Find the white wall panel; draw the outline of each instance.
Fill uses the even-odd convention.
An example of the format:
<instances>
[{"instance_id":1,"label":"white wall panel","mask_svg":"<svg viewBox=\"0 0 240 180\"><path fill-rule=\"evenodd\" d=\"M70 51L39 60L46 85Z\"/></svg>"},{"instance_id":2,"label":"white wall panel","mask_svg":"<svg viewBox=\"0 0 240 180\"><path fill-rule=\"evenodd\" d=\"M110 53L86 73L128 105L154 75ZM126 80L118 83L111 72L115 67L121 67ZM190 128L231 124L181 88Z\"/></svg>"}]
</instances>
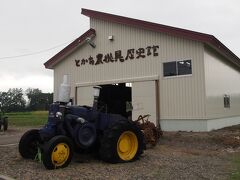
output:
<instances>
[{"instance_id":1,"label":"white wall panel","mask_svg":"<svg viewBox=\"0 0 240 180\"><path fill-rule=\"evenodd\" d=\"M217 55L214 51L209 48L205 47L204 59L205 65L205 70L206 92L206 108L207 118L218 118L234 116L240 116L240 71L227 62L222 56ZM230 108L224 108L224 94L230 95Z\"/></svg>"},{"instance_id":2,"label":"white wall panel","mask_svg":"<svg viewBox=\"0 0 240 180\"><path fill-rule=\"evenodd\" d=\"M78 87L77 90L77 104L79 105L83 105L92 106L93 104L93 86L88 86L86 87Z\"/></svg>"},{"instance_id":3,"label":"white wall panel","mask_svg":"<svg viewBox=\"0 0 240 180\"><path fill-rule=\"evenodd\" d=\"M138 119L139 115L145 115L149 114L150 115L149 120L154 123L156 124L156 92L155 81L145 81L143 82L136 82L132 83L132 106L133 104L132 119L134 120Z\"/></svg>"}]
</instances>

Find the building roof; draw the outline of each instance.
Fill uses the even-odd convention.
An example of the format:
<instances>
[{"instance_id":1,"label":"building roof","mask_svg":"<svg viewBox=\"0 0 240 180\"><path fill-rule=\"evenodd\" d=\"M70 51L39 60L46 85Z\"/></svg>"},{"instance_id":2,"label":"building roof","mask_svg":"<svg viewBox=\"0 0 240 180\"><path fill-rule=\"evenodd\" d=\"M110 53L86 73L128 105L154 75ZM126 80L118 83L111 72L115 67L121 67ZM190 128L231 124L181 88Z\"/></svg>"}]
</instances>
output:
<instances>
[{"instance_id":1,"label":"building roof","mask_svg":"<svg viewBox=\"0 0 240 180\"><path fill-rule=\"evenodd\" d=\"M96 33L94 29L90 29L87 31L71 43L55 55L46 62L44 64L46 68L51 69L65 57L72 52L79 46L83 44L86 40L86 38L90 37L94 37L96 34Z\"/></svg>"},{"instance_id":2,"label":"building roof","mask_svg":"<svg viewBox=\"0 0 240 180\"><path fill-rule=\"evenodd\" d=\"M235 54L216 38L212 35L193 31L174 27L164 25L145 21L126 17L110 14L91 10L87 9L82 9L82 14L89 17L106 21L125 25L142 29L144 29L156 32L165 33L169 35L174 36L185 38L197 41L199 41L211 47L228 59L231 62L240 68L240 60ZM75 49L78 45L78 41L84 42L84 41L89 34L94 34L95 36L95 30L91 29L85 33L57 54L54 56L44 64L46 68L48 68L52 69L54 65L56 65L64 57Z\"/></svg>"}]
</instances>

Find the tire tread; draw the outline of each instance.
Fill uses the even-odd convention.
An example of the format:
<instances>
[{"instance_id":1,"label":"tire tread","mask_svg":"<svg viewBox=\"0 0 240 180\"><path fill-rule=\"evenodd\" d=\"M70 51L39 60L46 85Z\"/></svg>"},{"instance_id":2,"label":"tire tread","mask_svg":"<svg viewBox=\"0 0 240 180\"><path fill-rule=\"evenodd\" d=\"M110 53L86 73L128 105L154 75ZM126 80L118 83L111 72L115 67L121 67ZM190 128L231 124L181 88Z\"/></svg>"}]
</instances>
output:
<instances>
[{"instance_id":1,"label":"tire tread","mask_svg":"<svg viewBox=\"0 0 240 180\"><path fill-rule=\"evenodd\" d=\"M116 122L118 123L113 124L113 126L106 130L105 131L103 137L101 141L101 144L99 152L101 159L107 162L113 163L124 162L129 162L123 160L119 158L117 151L117 147L116 149L118 139L122 132L130 130L130 131L134 132L137 137L138 141L138 149L136 154L134 158L131 160L129 161L133 161L139 158L139 156L143 153L144 145L143 139L143 135L139 128L136 125L129 121L123 120L121 121Z\"/></svg>"}]
</instances>

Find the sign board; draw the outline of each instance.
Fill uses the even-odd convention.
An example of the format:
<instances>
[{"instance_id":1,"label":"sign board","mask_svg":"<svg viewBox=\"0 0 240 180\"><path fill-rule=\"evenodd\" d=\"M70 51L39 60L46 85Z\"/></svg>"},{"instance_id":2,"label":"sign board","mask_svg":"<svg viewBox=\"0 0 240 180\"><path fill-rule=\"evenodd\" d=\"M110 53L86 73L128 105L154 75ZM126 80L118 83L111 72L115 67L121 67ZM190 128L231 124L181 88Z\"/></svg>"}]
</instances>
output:
<instances>
[{"instance_id":1,"label":"sign board","mask_svg":"<svg viewBox=\"0 0 240 180\"><path fill-rule=\"evenodd\" d=\"M133 49L129 49L125 52L122 52L122 50L118 50L113 53L101 54L103 53L98 53L95 58L90 55L89 58L77 59L75 59L75 63L76 67L80 67L88 64L89 65L97 65L111 63L118 62L118 61L123 63L124 62L129 60L140 59L142 58L143 59L149 56L156 56L160 55L158 53L159 46L158 45L154 45L152 46L148 46L145 48L140 48L136 49L132 48Z\"/></svg>"}]
</instances>

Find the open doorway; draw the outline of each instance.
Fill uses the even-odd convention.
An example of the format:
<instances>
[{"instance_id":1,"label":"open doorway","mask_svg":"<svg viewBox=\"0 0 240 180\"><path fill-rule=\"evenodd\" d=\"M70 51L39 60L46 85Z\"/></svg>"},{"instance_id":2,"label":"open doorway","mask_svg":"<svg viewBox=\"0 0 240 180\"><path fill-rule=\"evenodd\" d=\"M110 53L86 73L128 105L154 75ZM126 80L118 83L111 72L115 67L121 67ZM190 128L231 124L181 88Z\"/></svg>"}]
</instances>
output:
<instances>
[{"instance_id":1,"label":"open doorway","mask_svg":"<svg viewBox=\"0 0 240 180\"><path fill-rule=\"evenodd\" d=\"M126 118L131 117L132 113L132 108L131 104L132 100L132 94L131 83L118 83L120 84L101 85L102 88L100 92L99 101L99 110L103 112L109 113L120 114Z\"/></svg>"}]
</instances>

